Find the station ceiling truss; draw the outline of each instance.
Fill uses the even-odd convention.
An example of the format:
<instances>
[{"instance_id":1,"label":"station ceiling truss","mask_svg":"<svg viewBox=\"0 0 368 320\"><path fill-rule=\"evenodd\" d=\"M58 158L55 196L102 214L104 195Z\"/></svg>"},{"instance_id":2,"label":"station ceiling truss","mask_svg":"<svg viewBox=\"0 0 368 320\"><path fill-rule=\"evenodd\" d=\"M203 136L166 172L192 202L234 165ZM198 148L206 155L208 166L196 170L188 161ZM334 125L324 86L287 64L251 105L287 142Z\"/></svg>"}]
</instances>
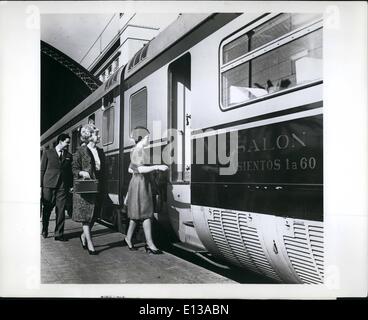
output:
<instances>
[{"instance_id":1,"label":"station ceiling truss","mask_svg":"<svg viewBox=\"0 0 368 320\"><path fill-rule=\"evenodd\" d=\"M53 59L68 69L73 73L80 79L82 80L89 89L92 92L98 88L102 83L99 79L92 74L86 69L68 56L52 46L41 40L41 53L45 54Z\"/></svg>"}]
</instances>

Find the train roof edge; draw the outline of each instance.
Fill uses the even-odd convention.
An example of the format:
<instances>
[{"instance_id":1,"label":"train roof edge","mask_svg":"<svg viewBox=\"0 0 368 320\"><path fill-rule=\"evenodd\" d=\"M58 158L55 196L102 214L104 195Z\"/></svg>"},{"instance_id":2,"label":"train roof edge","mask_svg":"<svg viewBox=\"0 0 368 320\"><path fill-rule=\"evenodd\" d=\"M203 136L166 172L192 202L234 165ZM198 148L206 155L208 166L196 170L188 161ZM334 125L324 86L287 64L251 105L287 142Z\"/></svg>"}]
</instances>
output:
<instances>
[{"instance_id":1,"label":"train roof edge","mask_svg":"<svg viewBox=\"0 0 368 320\"><path fill-rule=\"evenodd\" d=\"M148 46L147 51L145 58L132 65L139 51L128 61L124 76L125 80L131 76L156 57L161 53L167 49L200 24L202 23L210 17L214 15L214 13L196 14L183 14L179 15L177 19L169 25L147 44L145 45Z\"/></svg>"}]
</instances>

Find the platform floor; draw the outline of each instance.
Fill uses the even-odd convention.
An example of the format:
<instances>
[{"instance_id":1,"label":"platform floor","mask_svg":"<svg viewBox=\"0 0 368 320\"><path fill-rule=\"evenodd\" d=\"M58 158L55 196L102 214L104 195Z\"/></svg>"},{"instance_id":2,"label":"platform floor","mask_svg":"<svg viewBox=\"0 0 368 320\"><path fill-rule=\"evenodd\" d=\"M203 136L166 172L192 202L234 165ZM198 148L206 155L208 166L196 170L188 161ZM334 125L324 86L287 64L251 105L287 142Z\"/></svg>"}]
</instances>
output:
<instances>
[{"instance_id":1,"label":"platform floor","mask_svg":"<svg viewBox=\"0 0 368 320\"><path fill-rule=\"evenodd\" d=\"M124 235L97 223L92 230L94 244L98 255L93 256L81 247L79 236L82 230L81 224L73 221L67 215L64 236L69 240L66 242L54 241L54 214L52 214L50 220L48 239L41 238L41 282L45 284L111 284L128 283L132 284L153 283L176 283L190 284L197 283L237 283L235 281L167 252L161 255L146 254L142 243L137 251L129 251L127 247L122 247Z\"/></svg>"}]
</instances>

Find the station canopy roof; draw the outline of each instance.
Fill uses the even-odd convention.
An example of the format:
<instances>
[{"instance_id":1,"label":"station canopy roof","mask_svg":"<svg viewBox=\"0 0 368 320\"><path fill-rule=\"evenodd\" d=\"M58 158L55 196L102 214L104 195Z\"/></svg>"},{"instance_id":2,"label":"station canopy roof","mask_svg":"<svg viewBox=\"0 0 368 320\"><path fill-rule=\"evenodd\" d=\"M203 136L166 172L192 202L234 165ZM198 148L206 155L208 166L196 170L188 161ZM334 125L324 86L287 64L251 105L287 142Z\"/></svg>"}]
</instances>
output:
<instances>
[{"instance_id":1,"label":"station canopy roof","mask_svg":"<svg viewBox=\"0 0 368 320\"><path fill-rule=\"evenodd\" d=\"M41 134L43 133L66 114L76 106L101 85L101 82L78 63L57 49L41 40Z\"/></svg>"}]
</instances>

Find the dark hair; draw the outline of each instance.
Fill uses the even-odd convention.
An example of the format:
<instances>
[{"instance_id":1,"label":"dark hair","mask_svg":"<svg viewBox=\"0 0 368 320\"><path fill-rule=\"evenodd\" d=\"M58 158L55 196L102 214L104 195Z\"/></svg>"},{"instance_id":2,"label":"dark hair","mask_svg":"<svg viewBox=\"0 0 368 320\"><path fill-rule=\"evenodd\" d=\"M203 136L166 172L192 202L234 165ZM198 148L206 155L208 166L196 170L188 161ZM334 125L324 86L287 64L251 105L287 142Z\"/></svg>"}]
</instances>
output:
<instances>
[{"instance_id":1,"label":"dark hair","mask_svg":"<svg viewBox=\"0 0 368 320\"><path fill-rule=\"evenodd\" d=\"M150 133L148 129L146 127L140 126L138 126L134 128L131 133L131 138L134 139L135 143L137 143L143 139L146 136Z\"/></svg>"},{"instance_id":2,"label":"dark hair","mask_svg":"<svg viewBox=\"0 0 368 320\"><path fill-rule=\"evenodd\" d=\"M63 133L59 135L57 139L57 143L58 145L60 141L65 141L68 137L70 140L70 136L67 134Z\"/></svg>"}]
</instances>

